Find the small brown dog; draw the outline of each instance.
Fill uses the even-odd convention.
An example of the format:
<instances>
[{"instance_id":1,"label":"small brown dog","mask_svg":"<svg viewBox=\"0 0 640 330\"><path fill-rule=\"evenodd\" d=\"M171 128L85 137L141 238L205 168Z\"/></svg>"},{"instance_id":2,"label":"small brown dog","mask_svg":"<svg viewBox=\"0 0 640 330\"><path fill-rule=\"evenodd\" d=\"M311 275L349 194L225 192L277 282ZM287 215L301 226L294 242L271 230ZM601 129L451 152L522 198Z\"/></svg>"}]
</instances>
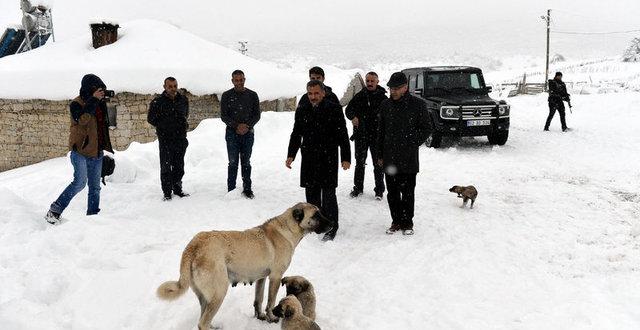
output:
<instances>
[{"instance_id":1,"label":"small brown dog","mask_svg":"<svg viewBox=\"0 0 640 330\"><path fill-rule=\"evenodd\" d=\"M454 186L448 190L451 192L453 192L457 193L459 198L463 198L463 203L460 208L464 208L469 200L471 200L470 208L472 209L476 198L477 198L478 193L475 187L473 186Z\"/></svg>"},{"instance_id":2,"label":"small brown dog","mask_svg":"<svg viewBox=\"0 0 640 330\"><path fill-rule=\"evenodd\" d=\"M282 285L286 287L286 295L294 295L300 302L302 306L303 314L313 320L315 320L316 316L315 310L316 304L316 299L313 285L305 278L301 276L289 276L283 278L281 281Z\"/></svg>"},{"instance_id":3,"label":"small brown dog","mask_svg":"<svg viewBox=\"0 0 640 330\"><path fill-rule=\"evenodd\" d=\"M286 330L320 330L321 328L311 319L303 314L302 306L299 300L293 295L288 295L279 302L279 303L273 310L274 315L282 318L281 329Z\"/></svg>"}]
</instances>

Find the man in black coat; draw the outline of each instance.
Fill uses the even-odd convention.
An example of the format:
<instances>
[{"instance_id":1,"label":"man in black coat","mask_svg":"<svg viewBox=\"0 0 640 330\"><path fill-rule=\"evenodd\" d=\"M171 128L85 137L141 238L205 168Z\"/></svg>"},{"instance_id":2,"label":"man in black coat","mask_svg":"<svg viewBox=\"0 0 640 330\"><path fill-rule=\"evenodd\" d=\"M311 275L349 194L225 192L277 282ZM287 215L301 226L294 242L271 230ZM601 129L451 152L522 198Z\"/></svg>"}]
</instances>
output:
<instances>
[{"instance_id":1,"label":"man in black coat","mask_svg":"<svg viewBox=\"0 0 640 330\"><path fill-rule=\"evenodd\" d=\"M332 88L324 84L325 76L324 70L321 67L315 66L309 70L309 80L317 80L323 83L324 87L325 94L324 98L325 98L339 105L340 105L339 99L336 94L332 92ZM299 101L299 105L305 104L308 105L309 101L307 94L304 94Z\"/></svg>"},{"instance_id":2,"label":"man in black coat","mask_svg":"<svg viewBox=\"0 0 640 330\"><path fill-rule=\"evenodd\" d=\"M162 94L153 99L150 105L147 119L149 123L155 127L159 142L161 178L161 185L164 196L163 200L168 201L172 199L172 193L180 197L185 197L190 196L182 190L182 180L184 173L184 158L188 144L187 136L189 108L189 102L186 96L178 93L178 82L174 77L169 77L164 80L164 90Z\"/></svg>"},{"instance_id":3,"label":"man in black coat","mask_svg":"<svg viewBox=\"0 0 640 330\"><path fill-rule=\"evenodd\" d=\"M344 117L341 106L326 98L324 86L319 80L312 80L307 85L307 92L309 103L301 103L296 110L293 130L290 137L286 167L290 169L298 151L300 148L302 157L300 179L300 185L305 188L306 201L319 207L324 216L332 220L334 224L333 228L325 234L323 240L334 240L338 227L338 207L336 195L336 190L338 183L338 169L339 161L338 154L340 153L342 169L347 170L350 166L350 145Z\"/></svg>"},{"instance_id":4,"label":"man in black coat","mask_svg":"<svg viewBox=\"0 0 640 330\"><path fill-rule=\"evenodd\" d=\"M245 87L245 78L244 73L240 70L235 70L232 74L232 80L233 88L223 93L221 99L221 119L227 126L225 136L227 147L229 163L228 164L228 179L227 181L228 191L233 191L236 187L236 183L239 161L241 164L241 172L243 183L243 188L242 195L249 199L254 199L254 194L252 188L251 172L252 168L250 163L250 159L254 142L254 127L260 119L261 115L259 100L257 93Z\"/></svg>"},{"instance_id":5,"label":"man in black coat","mask_svg":"<svg viewBox=\"0 0 640 330\"><path fill-rule=\"evenodd\" d=\"M549 110L549 114L545 124L544 131L548 131L552 120L555 114L556 110L559 112L561 123L562 131L564 132L570 129L566 126L565 111L564 101L570 102L570 96L567 92L566 86L562 79L562 72L556 72L554 79L549 80L549 95L548 100Z\"/></svg>"},{"instance_id":6,"label":"man in black coat","mask_svg":"<svg viewBox=\"0 0 640 330\"><path fill-rule=\"evenodd\" d=\"M378 76L375 72L368 72L365 77L366 87L356 94L347 106L345 113L347 118L351 120L353 125L353 135L351 139L355 141L355 152L356 164L354 178L354 186L350 196L354 198L363 193L365 170L367 155L370 149L374 171L375 185L374 191L377 200L381 200L385 190L384 181L384 175L381 167L377 165L377 156L375 146L377 136L379 107L382 101L387 99L385 88L378 86L379 81Z\"/></svg>"},{"instance_id":7,"label":"man in black coat","mask_svg":"<svg viewBox=\"0 0 640 330\"><path fill-rule=\"evenodd\" d=\"M390 89L391 98L383 101L380 107L380 112L377 147L378 165L384 167L388 193L387 197L392 219L391 227L387 230L387 234L392 234L400 230L405 235L413 235L413 225L416 176L419 171L419 146L425 142L432 130L432 124L427 111L427 106L425 101L408 93L407 77L401 72L397 72L391 75L388 85Z\"/></svg>"}]
</instances>

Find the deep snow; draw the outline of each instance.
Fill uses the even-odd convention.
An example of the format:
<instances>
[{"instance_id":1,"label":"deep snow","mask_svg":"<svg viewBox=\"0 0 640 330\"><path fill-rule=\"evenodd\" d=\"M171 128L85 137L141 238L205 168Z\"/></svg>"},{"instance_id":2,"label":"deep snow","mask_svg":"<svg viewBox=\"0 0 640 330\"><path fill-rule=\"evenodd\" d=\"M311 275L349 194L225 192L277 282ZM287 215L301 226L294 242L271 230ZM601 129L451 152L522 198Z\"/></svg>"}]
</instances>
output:
<instances>
[{"instance_id":1,"label":"deep snow","mask_svg":"<svg viewBox=\"0 0 640 330\"><path fill-rule=\"evenodd\" d=\"M634 329L640 328L640 194L640 157L637 152L640 93L595 95L573 95L574 113L568 115L569 133L560 133L557 117L550 132L541 132L547 112L545 95L512 98L512 127L507 145L490 147L484 138L445 141L443 150L421 148L414 237L390 236L383 234L390 221L387 204L373 200L373 174L367 169L364 197L349 199L354 170L341 171L338 192L341 227L335 242L322 243L316 234L302 240L287 273L307 276L316 287L318 323L323 329ZM204 120L189 136L184 187L192 197L161 202L157 143L135 144L116 154L117 169L102 191L101 215L85 217L86 190L77 196L63 215L67 223L53 228L41 219L50 204L71 179L72 168L65 156L0 174L0 277L4 281L0 295L0 322L2 329L195 329L199 313L197 300L191 292L171 304L155 298L155 288L164 281L177 279L181 251L195 233L205 230L243 229L255 226L305 198L299 185L299 157L293 171L283 167L293 113L265 113L256 127L256 141L252 158L255 200L244 200L237 191L226 194L226 157L223 125L219 119ZM252 317L253 286L231 288L213 323L227 329L279 329L279 325L262 323ZM446 190L454 184L473 184L480 190L475 209L459 209L460 200Z\"/></svg>"}]
</instances>

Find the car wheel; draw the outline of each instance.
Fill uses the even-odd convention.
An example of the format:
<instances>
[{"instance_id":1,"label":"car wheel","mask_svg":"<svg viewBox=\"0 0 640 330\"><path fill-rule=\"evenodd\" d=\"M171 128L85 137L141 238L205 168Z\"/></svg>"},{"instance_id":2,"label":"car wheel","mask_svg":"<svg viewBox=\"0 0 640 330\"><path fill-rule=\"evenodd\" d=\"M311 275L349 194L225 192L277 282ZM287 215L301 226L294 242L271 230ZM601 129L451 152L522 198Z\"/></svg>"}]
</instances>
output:
<instances>
[{"instance_id":1,"label":"car wheel","mask_svg":"<svg viewBox=\"0 0 640 330\"><path fill-rule=\"evenodd\" d=\"M502 131L504 132L499 132L491 134L488 137L489 143L492 145L498 145L503 146L501 145L507 144L506 143L508 139L508 131Z\"/></svg>"}]
</instances>

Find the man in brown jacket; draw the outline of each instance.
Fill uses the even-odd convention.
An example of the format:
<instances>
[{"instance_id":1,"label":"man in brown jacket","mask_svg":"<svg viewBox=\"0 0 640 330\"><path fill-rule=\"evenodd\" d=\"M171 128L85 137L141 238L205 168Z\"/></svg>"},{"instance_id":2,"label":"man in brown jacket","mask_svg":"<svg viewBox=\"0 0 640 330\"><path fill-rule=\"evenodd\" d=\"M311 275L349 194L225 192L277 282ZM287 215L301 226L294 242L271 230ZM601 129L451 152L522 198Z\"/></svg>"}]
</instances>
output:
<instances>
[{"instance_id":1,"label":"man in brown jacket","mask_svg":"<svg viewBox=\"0 0 640 330\"><path fill-rule=\"evenodd\" d=\"M51 224L60 224L60 216L75 195L87 185L89 186L87 215L93 215L99 213L100 191L100 181L102 165L103 149L113 153L109 135L107 109L104 99L106 87L100 78L92 74L88 74L83 77L81 84L80 95L74 99L70 105L70 127L69 146L71 163L74 169L74 176L73 180L60 195L57 200L52 203L48 212L45 217L46 221Z\"/></svg>"}]
</instances>

